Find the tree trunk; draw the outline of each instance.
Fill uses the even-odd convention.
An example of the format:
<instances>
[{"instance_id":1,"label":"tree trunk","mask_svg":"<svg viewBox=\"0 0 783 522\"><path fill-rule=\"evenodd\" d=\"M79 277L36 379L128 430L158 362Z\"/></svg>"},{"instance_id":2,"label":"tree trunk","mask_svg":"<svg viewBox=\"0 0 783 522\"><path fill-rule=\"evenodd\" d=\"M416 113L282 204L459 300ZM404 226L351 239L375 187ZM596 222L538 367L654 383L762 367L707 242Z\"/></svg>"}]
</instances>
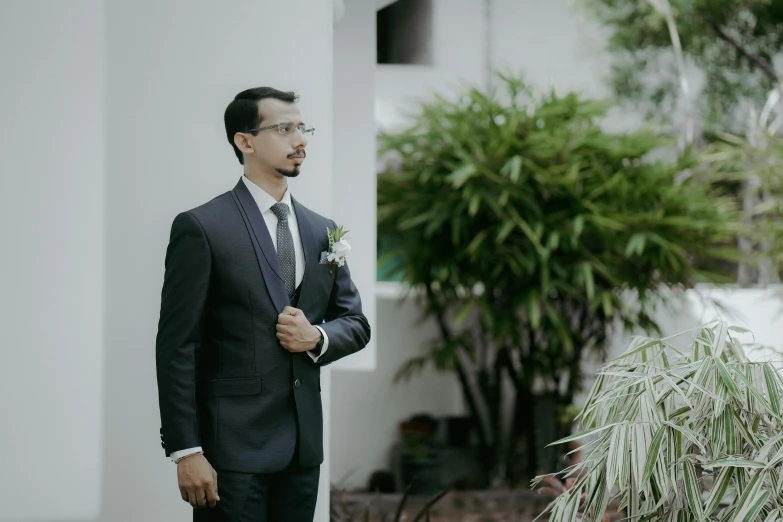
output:
<instances>
[{"instance_id":1,"label":"tree trunk","mask_svg":"<svg viewBox=\"0 0 783 522\"><path fill-rule=\"evenodd\" d=\"M753 221L753 210L758 202L755 195L755 192L760 184L760 180L755 177L751 177L743 182L742 214L743 224L750 227ZM756 283L758 279L756 270L748 262L743 260L738 267L738 285L742 288L746 288L751 286ZM738 237L738 243L740 251L745 258L750 257L754 249L753 241L749 237L743 236Z\"/></svg>"},{"instance_id":2,"label":"tree trunk","mask_svg":"<svg viewBox=\"0 0 783 522\"><path fill-rule=\"evenodd\" d=\"M534 402L535 398L533 393L531 379L527 379L514 368L508 349L503 349L499 358L512 381L516 392L513 425L507 454L508 462L507 467L510 472L509 480L515 482L532 480L538 474L539 462L539 454L536 426ZM524 443L524 450L525 466L522 472L523 476L519 476L513 471L520 468L514 464L516 460L521 457L516 450L520 441Z\"/></svg>"},{"instance_id":3,"label":"tree trunk","mask_svg":"<svg viewBox=\"0 0 783 522\"><path fill-rule=\"evenodd\" d=\"M480 442L483 447L491 447L492 441L491 424L488 425L489 416L484 398L478 385L475 373L469 357L462 348L457 348L456 353L456 369L459 381L471 416L476 419ZM445 311L434 292L431 281L426 281L425 286L429 307L435 318L444 344L450 344L454 342L453 337L447 323Z\"/></svg>"},{"instance_id":4,"label":"tree trunk","mask_svg":"<svg viewBox=\"0 0 783 522\"><path fill-rule=\"evenodd\" d=\"M522 433L524 433L525 447L527 456L525 473L526 473L525 479L529 481L533 479L538 473L539 465L539 450L536 429L534 401L534 395L529 387L525 386L518 390L518 400L521 407L521 416L520 420L523 425Z\"/></svg>"}]
</instances>

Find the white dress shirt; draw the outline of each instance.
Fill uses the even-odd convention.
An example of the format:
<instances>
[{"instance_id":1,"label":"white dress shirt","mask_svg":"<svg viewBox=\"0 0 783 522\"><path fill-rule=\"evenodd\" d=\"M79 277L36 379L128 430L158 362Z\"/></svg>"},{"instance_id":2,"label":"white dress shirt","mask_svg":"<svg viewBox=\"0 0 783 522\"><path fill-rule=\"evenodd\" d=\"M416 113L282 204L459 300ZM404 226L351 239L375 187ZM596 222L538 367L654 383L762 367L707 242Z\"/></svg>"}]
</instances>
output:
<instances>
[{"instance_id":1,"label":"white dress shirt","mask_svg":"<svg viewBox=\"0 0 783 522\"><path fill-rule=\"evenodd\" d=\"M273 242L277 250L277 228L278 220L271 207L278 202L269 194L255 184L244 175L242 179L251 194L261 213ZM295 271L296 284L298 288L304 278L305 264L304 254L295 211L291 199L291 192L287 189L280 202L285 204L289 207L288 222L294 245L296 264ZM202 452L202 447L193 447L173 452L169 457L175 462L181 458L196 453ZM316 363L327 350L329 341L326 332L321 328L316 326L321 333L324 341L320 354L316 355L310 351L306 352Z\"/></svg>"}]
</instances>

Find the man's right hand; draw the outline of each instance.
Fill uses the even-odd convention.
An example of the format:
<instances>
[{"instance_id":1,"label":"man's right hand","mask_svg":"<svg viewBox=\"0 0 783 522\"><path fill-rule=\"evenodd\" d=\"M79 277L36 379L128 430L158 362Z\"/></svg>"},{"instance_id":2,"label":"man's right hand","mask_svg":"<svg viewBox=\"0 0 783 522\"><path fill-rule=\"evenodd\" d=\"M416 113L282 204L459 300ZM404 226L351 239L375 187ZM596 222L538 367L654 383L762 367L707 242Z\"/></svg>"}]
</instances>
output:
<instances>
[{"instance_id":1,"label":"man's right hand","mask_svg":"<svg viewBox=\"0 0 783 522\"><path fill-rule=\"evenodd\" d=\"M186 457L177 463L178 484L182 499L195 507L204 508L208 506L213 509L220 499L218 495L217 474L205 457L199 453Z\"/></svg>"}]
</instances>

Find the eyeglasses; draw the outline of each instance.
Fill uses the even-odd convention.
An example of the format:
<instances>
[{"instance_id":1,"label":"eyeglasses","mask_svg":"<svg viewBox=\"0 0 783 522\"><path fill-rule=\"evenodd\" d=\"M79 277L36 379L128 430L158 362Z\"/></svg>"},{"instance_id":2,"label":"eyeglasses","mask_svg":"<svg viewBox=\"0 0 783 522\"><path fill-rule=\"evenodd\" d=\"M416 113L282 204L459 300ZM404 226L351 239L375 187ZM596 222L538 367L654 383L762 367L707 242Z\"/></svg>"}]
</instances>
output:
<instances>
[{"instance_id":1,"label":"eyeglasses","mask_svg":"<svg viewBox=\"0 0 783 522\"><path fill-rule=\"evenodd\" d=\"M246 131L248 133L253 133L276 128L281 135L287 135L292 133L297 129L301 132L306 135L314 136L315 129L312 127L307 128L305 124L295 125L292 123L286 122L253 129Z\"/></svg>"}]
</instances>

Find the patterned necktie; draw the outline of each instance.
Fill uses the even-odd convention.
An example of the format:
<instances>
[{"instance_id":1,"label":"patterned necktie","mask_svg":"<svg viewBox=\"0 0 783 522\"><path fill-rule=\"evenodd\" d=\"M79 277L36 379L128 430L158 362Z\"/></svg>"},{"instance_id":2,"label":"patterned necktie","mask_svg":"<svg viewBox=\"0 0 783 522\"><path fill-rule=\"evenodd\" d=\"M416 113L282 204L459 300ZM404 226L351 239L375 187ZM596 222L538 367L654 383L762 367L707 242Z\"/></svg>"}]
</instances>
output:
<instances>
[{"instance_id":1,"label":"patterned necktie","mask_svg":"<svg viewBox=\"0 0 783 522\"><path fill-rule=\"evenodd\" d=\"M270 208L278 219L277 230L277 253L286 287L289 297L295 293L296 266L295 251L292 236L288 222L289 207L284 203L276 203Z\"/></svg>"}]
</instances>

